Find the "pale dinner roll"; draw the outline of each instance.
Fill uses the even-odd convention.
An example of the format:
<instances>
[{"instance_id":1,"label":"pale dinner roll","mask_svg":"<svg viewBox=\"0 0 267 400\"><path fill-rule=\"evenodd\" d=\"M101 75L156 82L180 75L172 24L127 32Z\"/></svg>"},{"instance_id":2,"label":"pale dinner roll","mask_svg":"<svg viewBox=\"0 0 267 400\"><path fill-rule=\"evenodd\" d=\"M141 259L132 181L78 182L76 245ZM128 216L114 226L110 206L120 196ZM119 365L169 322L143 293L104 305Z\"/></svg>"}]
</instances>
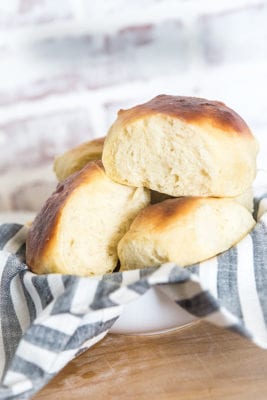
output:
<instances>
[{"instance_id":1,"label":"pale dinner roll","mask_svg":"<svg viewBox=\"0 0 267 400\"><path fill-rule=\"evenodd\" d=\"M254 196L253 189L251 186L250 188L240 195L233 198L232 199L236 201L245 207L252 213L254 209L254 203L253 198Z\"/></svg>"},{"instance_id":2,"label":"pale dinner roll","mask_svg":"<svg viewBox=\"0 0 267 400\"><path fill-rule=\"evenodd\" d=\"M104 143L105 137L95 139L81 144L67 151L61 155L57 156L54 161L53 169L59 181L63 181L64 180L73 173L78 171L84 167L87 163L91 161L100 160L102 156L102 151Z\"/></svg>"},{"instance_id":3,"label":"pale dinner roll","mask_svg":"<svg viewBox=\"0 0 267 400\"><path fill-rule=\"evenodd\" d=\"M167 262L174 262L180 266L187 266L205 260L226 250L241 240L253 227L255 223L250 212L235 201L223 198L206 198L189 197L185 198L173 199L149 206L140 212L131 225L130 229L120 241L118 247L118 252L122 270L141 268L158 265Z\"/></svg>"},{"instance_id":4,"label":"pale dinner roll","mask_svg":"<svg viewBox=\"0 0 267 400\"><path fill-rule=\"evenodd\" d=\"M257 142L246 124L240 116L221 102L204 100L200 98L159 95L147 103L125 110L119 111L117 119L112 126L109 131L104 144L102 159L107 175L116 182L138 187L144 187L176 197L185 196L204 196L227 197L237 196L246 191L251 185L256 173L256 157L258 150Z\"/></svg>"},{"instance_id":5,"label":"pale dinner roll","mask_svg":"<svg viewBox=\"0 0 267 400\"><path fill-rule=\"evenodd\" d=\"M126 232L137 213L150 202L150 195L148 190L141 188L135 188L115 183L106 176L101 161L88 163L82 170L72 175L62 183L58 185L56 192L50 197L34 221L28 233L26 244L26 262L34 273L53 273L72 274L86 276L93 276L112 272L118 263L117 246L119 241Z\"/></svg>"}]
</instances>

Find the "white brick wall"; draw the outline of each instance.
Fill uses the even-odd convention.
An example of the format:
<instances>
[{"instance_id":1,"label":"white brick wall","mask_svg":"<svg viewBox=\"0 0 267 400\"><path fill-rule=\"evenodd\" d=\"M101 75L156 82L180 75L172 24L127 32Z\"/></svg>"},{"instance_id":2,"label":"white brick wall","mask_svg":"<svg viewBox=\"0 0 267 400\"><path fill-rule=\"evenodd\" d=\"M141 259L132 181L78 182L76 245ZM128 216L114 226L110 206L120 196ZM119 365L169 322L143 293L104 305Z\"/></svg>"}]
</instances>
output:
<instances>
[{"instance_id":1,"label":"white brick wall","mask_svg":"<svg viewBox=\"0 0 267 400\"><path fill-rule=\"evenodd\" d=\"M0 126L0 136L1 140L0 149L2 155L0 159L0 173L10 170L15 166L28 167L35 167L43 163L52 163L54 156L64 150L73 146L78 142L85 140L92 135L89 118L85 110L81 109L67 109L60 112L50 113L11 121ZM8 147L8 151L4 150Z\"/></svg>"},{"instance_id":2,"label":"white brick wall","mask_svg":"<svg viewBox=\"0 0 267 400\"><path fill-rule=\"evenodd\" d=\"M119 84L138 79L152 79L158 76L168 74L175 74L179 71L184 71L188 64L188 57L186 49L186 40L183 27L179 21L165 21L156 25L149 25L137 27L127 27L111 34L89 34L78 36L69 36L51 39L37 40L32 43L24 43L18 47L5 48L4 52L5 56L0 66L0 72L2 76L8 76L7 80L2 83L0 89L0 105L11 105L16 102L28 100L37 100L52 95L60 95L81 90L95 90L99 88ZM176 56L183 53L183 57Z\"/></svg>"},{"instance_id":3,"label":"white brick wall","mask_svg":"<svg viewBox=\"0 0 267 400\"><path fill-rule=\"evenodd\" d=\"M261 144L261 153L259 157L259 168L267 168L266 146L267 112L267 0L226 0L222 2L211 0L100 0L96 2L84 0L1 0L0 5L0 178L3 189L0 193L0 210L20 209L37 210L56 184L52 171L52 161L54 156L82 141L104 135L115 117L117 110L147 100L160 93L195 95L224 101L242 115L257 135Z\"/></svg>"},{"instance_id":4,"label":"white brick wall","mask_svg":"<svg viewBox=\"0 0 267 400\"><path fill-rule=\"evenodd\" d=\"M0 28L5 29L9 31L23 26L45 24L57 20L65 20L70 19L74 15L71 3L67 0L58 0L54 1L48 0L2 0L0 3Z\"/></svg>"},{"instance_id":5,"label":"white brick wall","mask_svg":"<svg viewBox=\"0 0 267 400\"><path fill-rule=\"evenodd\" d=\"M231 11L222 11L211 16L205 14L199 17L197 23L198 34L201 41L204 57L207 63L216 64L238 62L248 62L252 60L257 61L266 61L267 41L267 4L264 2L259 2L258 4L247 6Z\"/></svg>"}]
</instances>

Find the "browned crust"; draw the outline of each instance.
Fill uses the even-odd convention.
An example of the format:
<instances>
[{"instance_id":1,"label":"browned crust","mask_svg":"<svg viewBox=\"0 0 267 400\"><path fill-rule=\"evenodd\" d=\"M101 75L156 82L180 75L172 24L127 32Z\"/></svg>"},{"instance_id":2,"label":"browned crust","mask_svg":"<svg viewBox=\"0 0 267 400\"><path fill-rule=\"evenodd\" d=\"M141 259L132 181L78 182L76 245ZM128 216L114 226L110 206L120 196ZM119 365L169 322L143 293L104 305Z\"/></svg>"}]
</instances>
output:
<instances>
[{"instance_id":1,"label":"browned crust","mask_svg":"<svg viewBox=\"0 0 267 400\"><path fill-rule=\"evenodd\" d=\"M59 160L66 158L64 157L67 155L76 155L79 161L78 155L79 157L79 155L84 157L84 153L88 155L88 157L100 156L101 159L102 149L103 151L104 142L106 137L102 137L97 139L96 139L82 143L72 148L61 155L55 158ZM93 161L98 159L96 158L95 158L91 160ZM76 154L77 152L78 156Z\"/></svg>"},{"instance_id":2,"label":"browned crust","mask_svg":"<svg viewBox=\"0 0 267 400\"><path fill-rule=\"evenodd\" d=\"M125 124L141 118L155 114L161 114L180 119L188 123L209 124L226 132L234 132L251 136L253 136L249 128L243 119L234 111L221 102L217 101L212 101L201 98L181 96L159 95L146 103L139 105L127 110L120 110L118 114L119 119Z\"/></svg>"},{"instance_id":3,"label":"browned crust","mask_svg":"<svg viewBox=\"0 0 267 400\"><path fill-rule=\"evenodd\" d=\"M101 155L103 149L105 138L106 137L102 137L100 138L85 142L78 146L70 150L71 153L77 151L83 151L87 152L89 148L92 157L95 153L95 155Z\"/></svg>"},{"instance_id":4,"label":"browned crust","mask_svg":"<svg viewBox=\"0 0 267 400\"><path fill-rule=\"evenodd\" d=\"M105 140L106 136L103 137L95 139L94 138L91 142L92 144L96 144L103 145Z\"/></svg>"},{"instance_id":5,"label":"browned crust","mask_svg":"<svg viewBox=\"0 0 267 400\"><path fill-rule=\"evenodd\" d=\"M30 228L27 236L26 245L26 264L34 271L38 268L39 262L42 258L45 252L47 252L49 248L49 244L51 244L56 233L56 228L66 201L76 188L80 186L82 183L91 180L96 175L103 172L103 166L101 161L92 161L86 165L83 169L75 173L62 182L58 184L55 192L48 198L43 207L37 215Z\"/></svg>"},{"instance_id":6,"label":"browned crust","mask_svg":"<svg viewBox=\"0 0 267 400\"><path fill-rule=\"evenodd\" d=\"M95 154L97 155L102 153L103 148L105 139L105 137L102 137L100 138L85 142L73 148L68 151L71 154L76 152L88 151L89 148L92 156Z\"/></svg>"},{"instance_id":7,"label":"browned crust","mask_svg":"<svg viewBox=\"0 0 267 400\"><path fill-rule=\"evenodd\" d=\"M145 225L150 227L153 229L158 229L160 230L165 227L172 223L178 217L185 216L192 212L203 198L199 197L181 197L179 198L169 199L153 205L151 205L142 210L135 219L131 226L131 230L139 230L140 225Z\"/></svg>"},{"instance_id":8,"label":"browned crust","mask_svg":"<svg viewBox=\"0 0 267 400\"><path fill-rule=\"evenodd\" d=\"M94 161L101 158L102 153L105 139L105 137L104 137L93 140L85 142L77 146L72 148L61 155L60 154L57 158L56 156L55 162L61 161L66 159L66 156L75 156L78 162L80 162L80 158L84 157L85 161L87 156L89 162L90 161Z\"/></svg>"},{"instance_id":9,"label":"browned crust","mask_svg":"<svg viewBox=\"0 0 267 400\"><path fill-rule=\"evenodd\" d=\"M133 222L130 229L133 233L135 231L137 232L144 229L147 231L162 231L167 228L171 228L172 225L177 223L178 220L183 222L183 218L188 218L193 219L194 211L202 205L209 205L213 204L217 206L220 202L224 203L227 201L231 202L231 199L210 197L189 197L182 197L169 199L156 204L150 205L143 209L138 215Z\"/></svg>"}]
</instances>

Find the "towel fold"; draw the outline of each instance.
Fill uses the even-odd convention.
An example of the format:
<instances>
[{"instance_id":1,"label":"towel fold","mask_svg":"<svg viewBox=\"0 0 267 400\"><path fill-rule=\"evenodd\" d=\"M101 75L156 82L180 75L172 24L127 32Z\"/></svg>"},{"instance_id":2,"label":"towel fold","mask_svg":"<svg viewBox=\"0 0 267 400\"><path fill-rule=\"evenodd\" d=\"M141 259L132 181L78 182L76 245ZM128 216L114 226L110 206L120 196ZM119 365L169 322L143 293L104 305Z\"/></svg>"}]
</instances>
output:
<instances>
[{"instance_id":1,"label":"towel fold","mask_svg":"<svg viewBox=\"0 0 267 400\"><path fill-rule=\"evenodd\" d=\"M28 228L19 224L1 224L0 229L0 374L1 378L0 399L29 399L72 359L103 338L108 332L123 310L123 305L136 300L155 285L161 290L175 303L197 318L206 320L218 326L236 331L263 348L267 348L267 191L259 190L255 199L255 216L257 223L253 231L234 247L212 259L183 269L172 263L164 264L157 268L148 268L136 271L119 272L101 277L89 278L56 274L36 275L31 272L25 263L25 240Z\"/></svg>"}]
</instances>

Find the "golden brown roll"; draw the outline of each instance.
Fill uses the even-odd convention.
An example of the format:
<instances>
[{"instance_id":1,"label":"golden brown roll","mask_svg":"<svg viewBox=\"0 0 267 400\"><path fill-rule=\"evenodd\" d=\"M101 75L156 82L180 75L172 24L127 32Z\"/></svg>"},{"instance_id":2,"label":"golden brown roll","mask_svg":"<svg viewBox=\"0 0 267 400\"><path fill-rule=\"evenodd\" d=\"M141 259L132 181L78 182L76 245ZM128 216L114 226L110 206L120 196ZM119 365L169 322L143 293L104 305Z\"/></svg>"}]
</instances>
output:
<instances>
[{"instance_id":1,"label":"golden brown roll","mask_svg":"<svg viewBox=\"0 0 267 400\"><path fill-rule=\"evenodd\" d=\"M252 229L255 223L250 212L244 207L233 200L222 198L206 198L189 197L185 198L173 199L149 206L142 210L134 220L129 230L120 241L118 245L118 253L121 265L121 270L125 270L157 265L167 262L174 262L178 265L185 266L200 262L221 253L237 243Z\"/></svg>"},{"instance_id":2,"label":"golden brown roll","mask_svg":"<svg viewBox=\"0 0 267 400\"><path fill-rule=\"evenodd\" d=\"M246 124L240 116L221 102L204 100L200 98L160 95L150 101L127 110L119 111L117 119L112 126L109 131L104 144L102 159L107 175L113 180L122 184L139 187L144 187L176 197L185 196L199 196L232 197L240 195L251 186L256 172L256 157L258 150L257 142Z\"/></svg>"},{"instance_id":3,"label":"golden brown roll","mask_svg":"<svg viewBox=\"0 0 267 400\"><path fill-rule=\"evenodd\" d=\"M73 173L78 171L84 167L87 163L91 161L100 160L102 156L102 153L105 137L100 138L83 143L71 149L60 155L55 158L53 168L56 175L59 181L63 181L65 179Z\"/></svg>"},{"instance_id":4,"label":"golden brown roll","mask_svg":"<svg viewBox=\"0 0 267 400\"><path fill-rule=\"evenodd\" d=\"M26 262L34 273L52 273L73 274L85 276L92 276L112 272L116 266L118 261L117 248L118 242L126 232L137 213L149 203L150 195L148 190L141 188L135 188L115 183L106 176L101 161L88 163L82 170L72 175L62 183L58 185L56 192L49 198L35 219L28 233L26 244Z\"/></svg>"},{"instance_id":5,"label":"golden brown roll","mask_svg":"<svg viewBox=\"0 0 267 400\"><path fill-rule=\"evenodd\" d=\"M253 200L253 191L252 187L248 188L245 192L238 196L230 198L231 199L236 201L240 204L247 208L250 212L253 212L253 205L254 207ZM155 191L151 191L151 204L155 204L174 197L161 193Z\"/></svg>"}]
</instances>

